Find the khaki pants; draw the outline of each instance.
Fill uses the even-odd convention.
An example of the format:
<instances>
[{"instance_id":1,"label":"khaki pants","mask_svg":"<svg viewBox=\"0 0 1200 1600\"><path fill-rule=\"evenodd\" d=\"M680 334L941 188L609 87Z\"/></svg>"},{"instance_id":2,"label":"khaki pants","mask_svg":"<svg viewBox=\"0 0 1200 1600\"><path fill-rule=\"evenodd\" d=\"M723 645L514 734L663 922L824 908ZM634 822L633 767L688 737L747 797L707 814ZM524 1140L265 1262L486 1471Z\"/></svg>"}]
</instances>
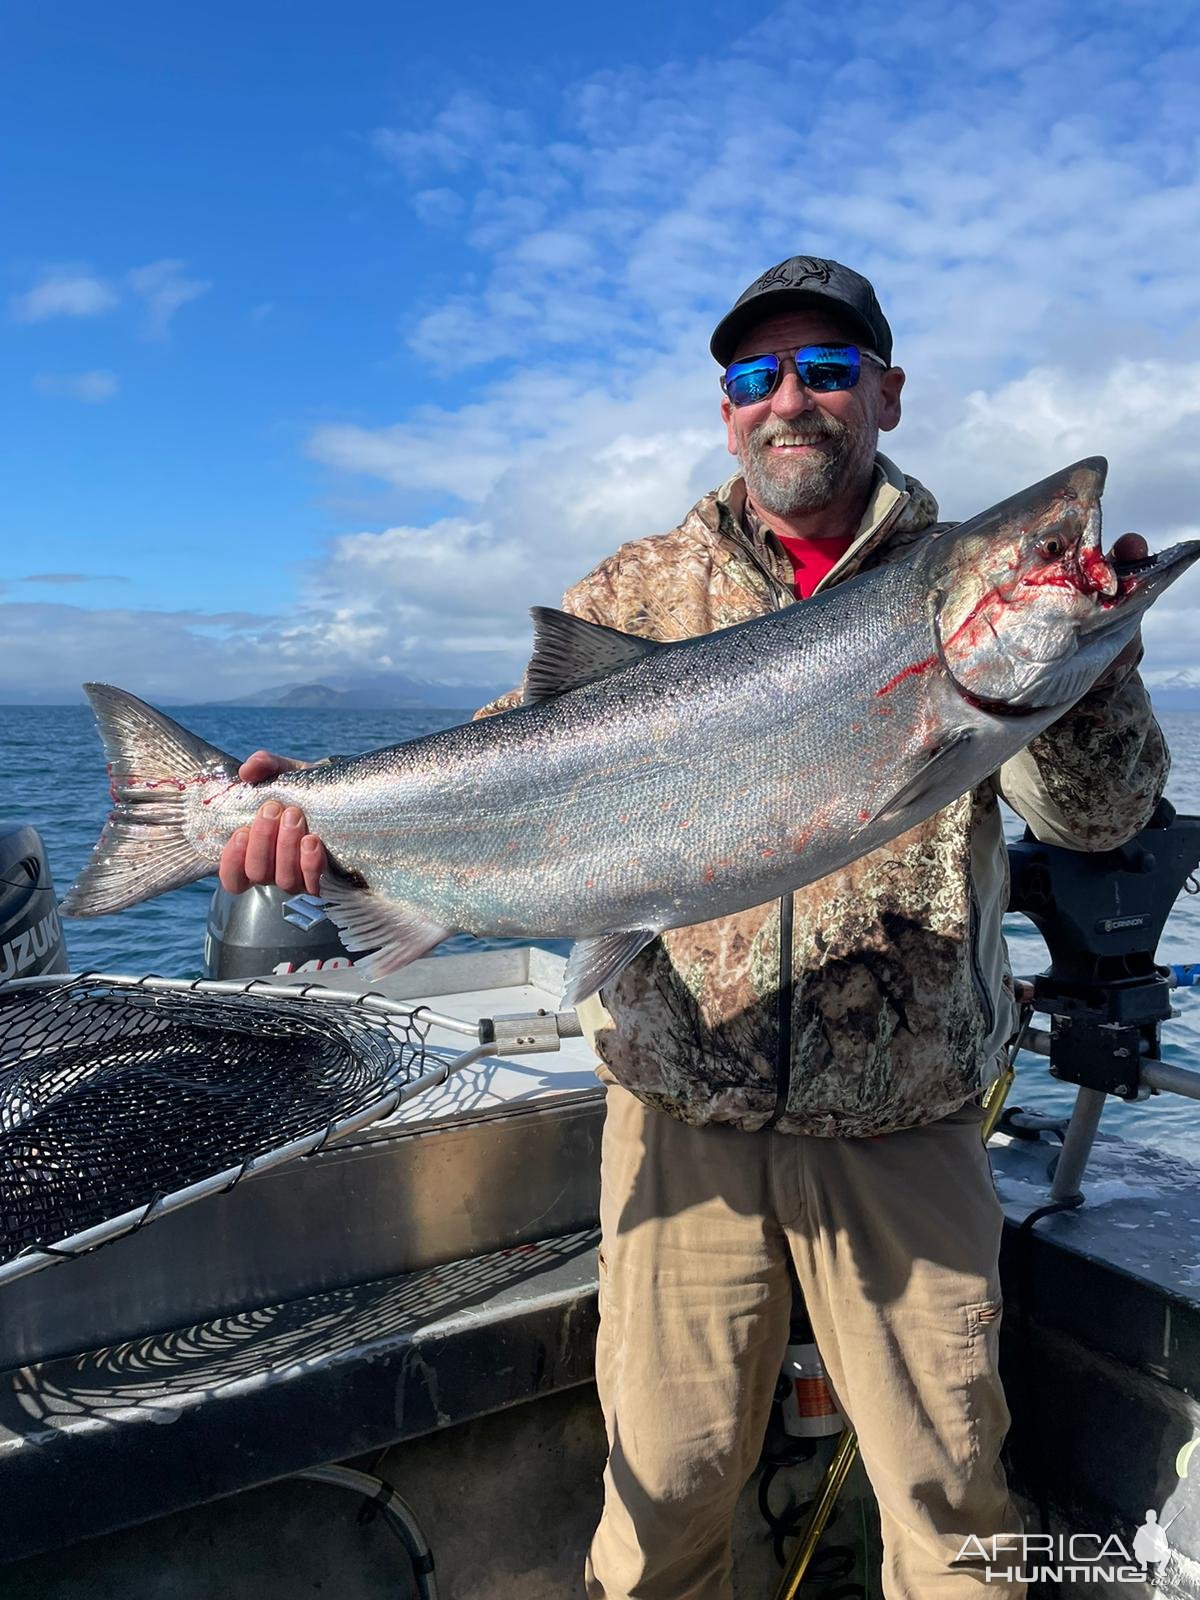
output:
<instances>
[{"instance_id":1,"label":"khaki pants","mask_svg":"<svg viewBox=\"0 0 1200 1600\"><path fill-rule=\"evenodd\" d=\"M1020 1600L1024 1587L987 1581L980 1566L951 1564L969 1534L982 1541L1021 1529L998 1459L1009 1419L997 1374L1000 1212L980 1134L981 1111L973 1104L927 1127L859 1140L689 1128L610 1086L602 1159L600 1308L597 1378L610 1445L604 1509L586 1566L588 1600L730 1600L730 1537L734 1505L756 1463L787 1341L791 1300L789 1257L795 1268L834 1392L858 1434L864 1463L881 1508L886 1600Z\"/></svg>"}]
</instances>

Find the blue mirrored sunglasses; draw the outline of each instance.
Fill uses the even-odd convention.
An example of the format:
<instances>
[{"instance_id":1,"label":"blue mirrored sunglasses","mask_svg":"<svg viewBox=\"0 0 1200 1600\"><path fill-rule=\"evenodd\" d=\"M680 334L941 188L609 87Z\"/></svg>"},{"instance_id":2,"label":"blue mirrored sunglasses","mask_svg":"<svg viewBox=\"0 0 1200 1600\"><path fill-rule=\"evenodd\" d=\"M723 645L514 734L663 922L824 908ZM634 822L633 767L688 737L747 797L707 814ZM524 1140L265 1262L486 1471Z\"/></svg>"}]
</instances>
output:
<instances>
[{"instance_id":1,"label":"blue mirrored sunglasses","mask_svg":"<svg viewBox=\"0 0 1200 1600\"><path fill-rule=\"evenodd\" d=\"M765 400L778 386L784 373L785 357L792 357L800 384L814 392L836 392L853 388L859 380L862 360L866 360L886 371L887 363L870 351L862 351L855 345L822 344L797 348L794 352L769 353L735 362L727 368L722 379L722 389L736 408Z\"/></svg>"}]
</instances>

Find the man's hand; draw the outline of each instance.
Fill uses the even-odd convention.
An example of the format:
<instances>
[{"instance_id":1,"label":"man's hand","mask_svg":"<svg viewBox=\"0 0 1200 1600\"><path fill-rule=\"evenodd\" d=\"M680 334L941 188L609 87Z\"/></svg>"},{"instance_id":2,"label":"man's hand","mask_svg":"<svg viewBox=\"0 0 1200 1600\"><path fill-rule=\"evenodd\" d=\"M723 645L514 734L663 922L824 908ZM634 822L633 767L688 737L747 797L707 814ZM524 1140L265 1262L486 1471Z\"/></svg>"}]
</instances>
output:
<instances>
[{"instance_id":1,"label":"man's hand","mask_svg":"<svg viewBox=\"0 0 1200 1600\"><path fill-rule=\"evenodd\" d=\"M227 843L220 860L219 877L222 887L232 893L243 893L251 884L273 884L291 894L304 890L315 896L319 894L321 878L328 864L324 846L317 836L309 833L303 812L297 807L282 808L277 801L266 801L249 828L239 829ZM239 769L239 778L248 784L269 782L283 772L301 770L312 764L260 751L249 757Z\"/></svg>"},{"instance_id":2,"label":"man's hand","mask_svg":"<svg viewBox=\"0 0 1200 1600\"><path fill-rule=\"evenodd\" d=\"M1141 660L1144 648L1140 628L1134 637L1093 686L1093 691L1122 681ZM1147 541L1137 533L1126 533L1117 540L1109 553L1110 560L1129 561L1143 559L1149 552Z\"/></svg>"}]
</instances>

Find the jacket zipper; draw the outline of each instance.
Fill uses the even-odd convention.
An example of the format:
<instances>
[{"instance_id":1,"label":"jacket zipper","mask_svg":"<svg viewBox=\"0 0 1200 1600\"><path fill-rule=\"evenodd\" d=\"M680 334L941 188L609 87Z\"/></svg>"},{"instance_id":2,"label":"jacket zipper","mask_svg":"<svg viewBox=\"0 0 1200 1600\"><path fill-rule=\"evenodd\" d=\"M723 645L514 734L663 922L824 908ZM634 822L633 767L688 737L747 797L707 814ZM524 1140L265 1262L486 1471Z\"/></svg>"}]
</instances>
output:
<instances>
[{"instance_id":1,"label":"jacket zipper","mask_svg":"<svg viewBox=\"0 0 1200 1600\"><path fill-rule=\"evenodd\" d=\"M790 892L781 898L780 905L778 1015L778 1052L776 1072L776 1096L774 1108L764 1127L774 1127L786 1110L790 1091L793 996L794 983L792 942L793 932L794 896Z\"/></svg>"},{"instance_id":2,"label":"jacket zipper","mask_svg":"<svg viewBox=\"0 0 1200 1600\"><path fill-rule=\"evenodd\" d=\"M763 1127L769 1129L776 1125L786 1110L790 1090L794 988L793 949L794 895L789 892L780 899L779 950L779 982L777 1000L778 1050L776 1068L776 1093L774 1109ZM780 581L759 558L750 541L743 539L739 528L734 538L740 550L767 581L776 603L775 609L783 609L794 602L794 595L788 595ZM905 492L862 544L870 544L890 528L910 498ZM975 929L978 918L972 885L971 896L972 938L972 959L977 985L983 990L975 949ZM836 566L814 590L814 596L836 572ZM844 563L853 553L851 549L841 558Z\"/></svg>"},{"instance_id":3,"label":"jacket zipper","mask_svg":"<svg viewBox=\"0 0 1200 1600\"><path fill-rule=\"evenodd\" d=\"M971 969L977 997L981 1004L987 1023L987 1033L989 1037L995 1025L995 1009L991 993L979 963L978 952L979 929L981 917L974 881L969 881L969 932Z\"/></svg>"},{"instance_id":4,"label":"jacket zipper","mask_svg":"<svg viewBox=\"0 0 1200 1600\"><path fill-rule=\"evenodd\" d=\"M786 1110L790 1091L793 996L794 984L792 941L793 936L794 896L789 891L779 901L779 967L777 1001L777 1027L776 1090L774 1107L763 1128L774 1127ZM741 538L740 532L734 539L742 553L766 581L777 611L794 604L794 593L789 593L778 578L759 557L748 540Z\"/></svg>"},{"instance_id":5,"label":"jacket zipper","mask_svg":"<svg viewBox=\"0 0 1200 1600\"><path fill-rule=\"evenodd\" d=\"M769 592L774 602L774 609L784 609L794 603L794 594L789 594L779 578L760 558L749 541L744 539L739 532L732 536L732 540L757 571L767 582Z\"/></svg>"},{"instance_id":6,"label":"jacket zipper","mask_svg":"<svg viewBox=\"0 0 1200 1600\"><path fill-rule=\"evenodd\" d=\"M786 1111L790 1092L793 995L794 985L792 940L793 936L794 896L789 891L779 901L779 969L777 999L777 1030L776 1091L774 1108L764 1127L772 1128ZM769 570L749 544L738 539L739 546L768 583L777 611L794 603L794 594L789 594L778 578Z\"/></svg>"}]
</instances>

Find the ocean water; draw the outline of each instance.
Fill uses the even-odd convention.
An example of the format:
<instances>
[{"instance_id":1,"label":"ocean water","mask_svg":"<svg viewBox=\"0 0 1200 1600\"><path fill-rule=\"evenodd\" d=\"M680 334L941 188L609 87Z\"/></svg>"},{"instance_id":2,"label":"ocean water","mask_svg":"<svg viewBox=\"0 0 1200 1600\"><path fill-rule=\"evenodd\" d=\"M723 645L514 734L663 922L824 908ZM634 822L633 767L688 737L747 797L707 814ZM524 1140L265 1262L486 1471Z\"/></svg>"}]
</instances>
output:
<instances>
[{"instance_id":1,"label":"ocean water","mask_svg":"<svg viewBox=\"0 0 1200 1600\"><path fill-rule=\"evenodd\" d=\"M109 807L108 784L102 751L88 707L0 707L0 825L31 822L43 836L55 885L63 892L85 863ZM415 737L465 719L469 712L358 712L210 707L171 708L178 721L221 748L242 756L261 746L307 760L331 753L350 754ZM182 976L200 975L204 926L213 883L209 879L105 919L64 924L72 969ZM1200 1161L1200 1104L1165 1094L1133 1107L1111 1099L1104 1113L1103 1128ZM1174 713L1161 717L1172 750L1173 768L1167 794L1180 812L1200 813L1200 715ZM1200 1070L1200 992L1178 989L1173 999L1181 1015L1164 1025L1164 1058ZM1073 1092L1050 1079L1044 1059L1023 1053L1011 1102L1059 1113L1069 1110ZM1163 962L1200 962L1200 897L1184 893L1171 914L1158 954ZM1015 973L1029 976L1046 966L1047 956L1039 934L1022 916L1009 916L1005 926ZM471 944L465 937L441 946L443 951ZM1010 836L1019 837L1021 824L1010 817Z\"/></svg>"}]
</instances>

